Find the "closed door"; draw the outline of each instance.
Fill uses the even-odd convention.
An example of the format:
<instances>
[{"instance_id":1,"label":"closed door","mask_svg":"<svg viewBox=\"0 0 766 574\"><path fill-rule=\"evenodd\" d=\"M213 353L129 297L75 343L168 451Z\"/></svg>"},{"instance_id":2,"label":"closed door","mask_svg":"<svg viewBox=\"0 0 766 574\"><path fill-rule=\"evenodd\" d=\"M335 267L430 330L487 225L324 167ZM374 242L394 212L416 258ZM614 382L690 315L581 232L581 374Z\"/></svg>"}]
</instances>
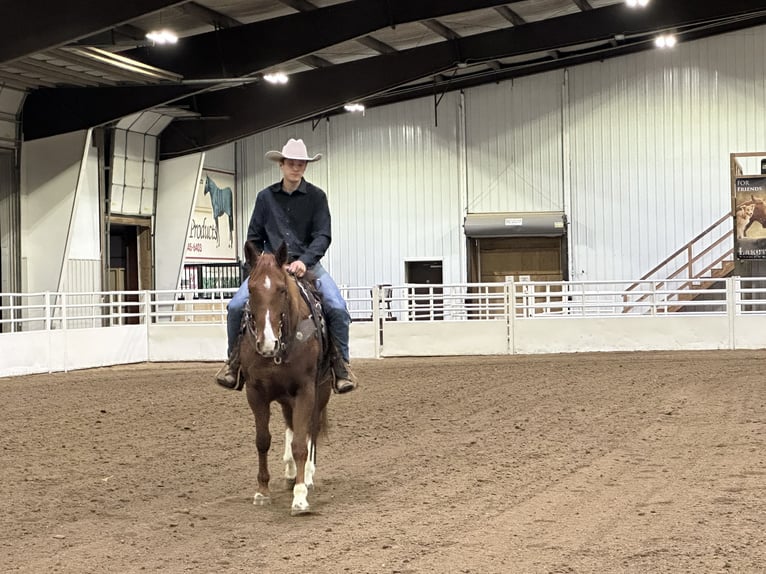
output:
<instances>
[{"instance_id":1,"label":"closed door","mask_svg":"<svg viewBox=\"0 0 766 574\"><path fill-rule=\"evenodd\" d=\"M513 238L486 238L473 240L471 252L472 260L472 281L485 282L504 282L512 276L514 280L527 279L533 281L562 281L565 276L565 260L562 247L563 237L515 237Z\"/></svg>"}]
</instances>

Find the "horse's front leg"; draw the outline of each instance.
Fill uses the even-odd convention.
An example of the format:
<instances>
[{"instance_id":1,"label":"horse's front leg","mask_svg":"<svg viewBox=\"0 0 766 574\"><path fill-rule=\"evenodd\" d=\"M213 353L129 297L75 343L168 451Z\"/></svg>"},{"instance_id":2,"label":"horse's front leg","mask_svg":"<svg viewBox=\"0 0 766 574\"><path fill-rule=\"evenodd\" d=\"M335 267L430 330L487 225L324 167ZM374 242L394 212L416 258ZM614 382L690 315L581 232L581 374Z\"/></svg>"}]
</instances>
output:
<instances>
[{"instance_id":1,"label":"horse's front leg","mask_svg":"<svg viewBox=\"0 0 766 574\"><path fill-rule=\"evenodd\" d=\"M283 457L283 461L285 465L285 471L284 475L286 480L291 486L294 485L297 472L292 450L293 431L288 427L285 432L285 448Z\"/></svg>"},{"instance_id":2,"label":"horse's front leg","mask_svg":"<svg viewBox=\"0 0 766 574\"><path fill-rule=\"evenodd\" d=\"M258 455L259 468L257 478L257 489L253 499L254 505L265 505L271 502L269 487L270 476L268 468L268 454L271 444L271 436L269 428L270 416L270 412L269 403L257 396L257 392L248 384L247 391L247 398L255 418L256 444Z\"/></svg>"},{"instance_id":3,"label":"horse's front leg","mask_svg":"<svg viewBox=\"0 0 766 574\"><path fill-rule=\"evenodd\" d=\"M295 484L293 488L293 498L291 510L291 515L307 514L310 510L308 499L308 487L312 485L314 471L313 462L309 460L309 451L313 447L310 432L315 396L313 385L305 385L301 391L296 395L293 411L293 435L291 443L291 447L296 469Z\"/></svg>"}]
</instances>

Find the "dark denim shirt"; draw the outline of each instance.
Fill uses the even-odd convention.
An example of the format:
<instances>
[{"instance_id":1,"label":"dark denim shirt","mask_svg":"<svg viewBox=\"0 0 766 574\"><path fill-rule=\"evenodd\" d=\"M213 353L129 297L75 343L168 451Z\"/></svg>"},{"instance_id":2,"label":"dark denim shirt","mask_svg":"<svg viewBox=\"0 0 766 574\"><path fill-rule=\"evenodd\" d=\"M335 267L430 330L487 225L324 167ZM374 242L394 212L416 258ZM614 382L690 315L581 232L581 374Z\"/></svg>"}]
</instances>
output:
<instances>
[{"instance_id":1,"label":"dark denim shirt","mask_svg":"<svg viewBox=\"0 0 766 574\"><path fill-rule=\"evenodd\" d=\"M331 219L327 198L324 191L303 179L298 188L291 194L284 193L281 181L261 190L257 196L254 208L248 228L247 239L254 242L257 247L266 252L275 253L283 241L287 244L289 262L299 259L309 268L317 264L324 255L331 242Z\"/></svg>"}]
</instances>

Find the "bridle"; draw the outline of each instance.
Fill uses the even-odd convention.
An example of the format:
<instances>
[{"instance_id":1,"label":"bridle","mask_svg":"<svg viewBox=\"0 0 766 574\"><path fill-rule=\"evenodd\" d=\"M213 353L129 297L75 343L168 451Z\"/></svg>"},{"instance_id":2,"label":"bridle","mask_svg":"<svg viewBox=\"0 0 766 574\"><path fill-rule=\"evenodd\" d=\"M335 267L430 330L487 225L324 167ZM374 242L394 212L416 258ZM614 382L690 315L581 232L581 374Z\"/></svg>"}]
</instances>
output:
<instances>
[{"instance_id":1,"label":"bridle","mask_svg":"<svg viewBox=\"0 0 766 574\"><path fill-rule=\"evenodd\" d=\"M272 358L275 364L279 365L285 360L288 352L288 345L284 339L285 331L289 331L289 314L287 313L288 299L288 294L286 293L283 299L282 309L279 316L276 351L274 354L265 354L259 350L257 344L255 346L256 352L265 358ZM246 330L254 339L257 343L258 337L258 331L250 305L250 298L248 298L244 311L244 318L246 325ZM288 329L284 328L287 323Z\"/></svg>"},{"instance_id":2,"label":"bridle","mask_svg":"<svg viewBox=\"0 0 766 574\"><path fill-rule=\"evenodd\" d=\"M309 295L308 291L301 281L294 275L290 275L291 279L295 281L301 296L308 309L309 317L299 322L296 326L292 325L289 307L289 291L285 294L279 318L276 350L274 354L265 354L257 348L258 330L256 326L250 304L250 298L248 298L244 311L245 331L250 334L256 342L255 349L258 354L265 358L272 358L275 364L279 365L287 361L291 350L296 346L307 342L312 339L318 340L320 346L319 361L325 355L326 342L323 338L326 331L320 301Z\"/></svg>"}]
</instances>

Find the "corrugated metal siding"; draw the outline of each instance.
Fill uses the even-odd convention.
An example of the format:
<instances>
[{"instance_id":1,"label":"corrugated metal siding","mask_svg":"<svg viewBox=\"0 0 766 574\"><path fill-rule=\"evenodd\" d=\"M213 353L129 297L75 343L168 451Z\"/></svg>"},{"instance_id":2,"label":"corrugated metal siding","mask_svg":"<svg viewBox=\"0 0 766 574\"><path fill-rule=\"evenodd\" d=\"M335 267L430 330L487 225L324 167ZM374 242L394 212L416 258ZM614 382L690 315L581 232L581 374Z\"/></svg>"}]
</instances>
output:
<instances>
[{"instance_id":1,"label":"corrugated metal siding","mask_svg":"<svg viewBox=\"0 0 766 574\"><path fill-rule=\"evenodd\" d=\"M465 281L465 242L462 231L464 212L565 211L570 222L569 239L572 279L637 279L730 210L729 153L766 150L766 84L766 26L730 34L678 45L674 51L652 51L465 91L466 140L462 139L459 94L446 94L438 106L438 127L434 125L434 99L428 98L368 110L365 116L339 115L313 129L310 122L244 139L240 153L242 191L245 195L244 232L257 191L279 178L279 171L261 158L267 149L279 149L289 137L304 137L311 152L327 152L327 157L307 172L307 178L327 190L333 212L334 238L326 263L339 283L358 285L404 281L405 259L444 259L444 281Z\"/></svg>"},{"instance_id":2,"label":"corrugated metal siding","mask_svg":"<svg viewBox=\"0 0 766 574\"><path fill-rule=\"evenodd\" d=\"M337 281L354 285L404 282L404 260L442 260L444 281L459 281L461 276L462 213L459 202L458 94L447 94L441 101L434 117L434 100L429 98L368 110L365 115L347 114L333 117L330 123L330 177L329 194L334 224L334 244L331 248L331 258Z\"/></svg>"},{"instance_id":3,"label":"corrugated metal siding","mask_svg":"<svg viewBox=\"0 0 766 574\"><path fill-rule=\"evenodd\" d=\"M64 275L64 280L61 288L62 292L85 293L101 290L100 274L101 274L101 261L90 259L89 260L68 258L66 262L66 269ZM92 309L88 309L86 314L93 313Z\"/></svg>"},{"instance_id":4,"label":"corrugated metal siding","mask_svg":"<svg viewBox=\"0 0 766 574\"><path fill-rule=\"evenodd\" d=\"M205 168L212 169L216 169L234 174L236 165L235 160L235 143L231 143L209 150L205 152L204 164Z\"/></svg>"},{"instance_id":5,"label":"corrugated metal siding","mask_svg":"<svg viewBox=\"0 0 766 574\"><path fill-rule=\"evenodd\" d=\"M674 51L653 51L575 68L570 71L570 119L572 208L570 212L573 279L638 278L730 210L729 153L766 150L766 115L763 102L766 52L765 28L756 29L678 45Z\"/></svg>"},{"instance_id":6,"label":"corrugated metal siding","mask_svg":"<svg viewBox=\"0 0 766 574\"><path fill-rule=\"evenodd\" d=\"M549 73L481 87L466 91L466 108L467 208L469 213L518 211L558 211L563 209L562 164L562 87L564 71Z\"/></svg>"}]
</instances>

